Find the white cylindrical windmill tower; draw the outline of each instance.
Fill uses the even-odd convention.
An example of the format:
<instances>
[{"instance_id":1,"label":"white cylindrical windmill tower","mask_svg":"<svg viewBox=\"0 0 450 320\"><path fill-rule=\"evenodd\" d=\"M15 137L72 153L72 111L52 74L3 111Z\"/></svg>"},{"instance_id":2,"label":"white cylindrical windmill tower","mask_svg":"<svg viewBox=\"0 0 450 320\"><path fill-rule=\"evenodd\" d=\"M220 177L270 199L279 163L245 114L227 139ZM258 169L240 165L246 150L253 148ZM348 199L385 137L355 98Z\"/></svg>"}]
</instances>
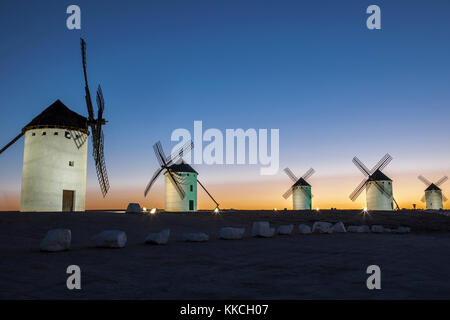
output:
<instances>
[{"instance_id":1,"label":"white cylindrical windmill tower","mask_svg":"<svg viewBox=\"0 0 450 320\"><path fill-rule=\"evenodd\" d=\"M366 190L366 194L367 210L384 211L389 211L394 209L393 202L393 197L392 180L384 174L379 170L376 170L369 178L367 182Z\"/></svg>"},{"instance_id":2,"label":"white cylindrical windmill tower","mask_svg":"<svg viewBox=\"0 0 450 320\"><path fill-rule=\"evenodd\" d=\"M427 187L425 190L425 193L421 200L421 201L426 202L426 208L429 210L439 210L443 209L443 201L447 201L447 198L443 195L440 187L444 182L448 180L447 175L438 180L437 182L433 183L421 175L417 178L422 181Z\"/></svg>"},{"instance_id":3,"label":"white cylindrical windmill tower","mask_svg":"<svg viewBox=\"0 0 450 320\"><path fill-rule=\"evenodd\" d=\"M398 210L398 206L393 196L392 180L381 171L389 164L392 158L388 153L370 170L355 156L352 161L361 172L366 176L349 196L352 201L355 201L365 188L366 190L366 210L385 211L389 211L394 210L394 202L396 203L396 207Z\"/></svg>"},{"instance_id":4,"label":"white cylindrical windmill tower","mask_svg":"<svg viewBox=\"0 0 450 320\"><path fill-rule=\"evenodd\" d=\"M293 193L293 209L296 210L311 210L312 206L311 195L311 185L302 178L301 178L292 186L293 190L292 195Z\"/></svg>"},{"instance_id":5,"label":"white cylindrical windmill tower","mask_svg":"<svg viewBox=\"0 0 450 320\"><path fill-rule=\"evenodd\" d=\"M171 179L169 173L166 171L164 175L165 183L165 211L177 211L181 212L190 211L197 211L197 177L198 173L188 164L183 162L178 164L173 164L168 167L173 174L180 187L184 192L184 197L182 198L177 190L175 185L170 181Z\"/></svg>"},{"instance_id":6,"label":"white cylindrical windmill tower","mask_svg":"<svg viewBox=\"0 0 450 320\"><path fill-rule=\"evenodd\" d=\"M63 211L85 211L86 180L88 137L89 133L87 119L66 107L61 101L57 100L23 128L22 132L25 136L22 179L20 206L20 211L42 212Z\"/></svg>"},{"instance_id":7,"label":"white cylindrical windmill tower","mask_svg":"<svg viewBox=\"0 0 450 320\"><path fill-rule=\"evenodd\" d=\"M442 190L434 184L432 183L425 191L426 208L429 210L438 210L443 209L443 201Z\"/></svg>"},{"instance_id":8,"label":"white cylindrical windmill tower","mask_svg":"<svg viewBox=\"0 0 450 320\"><path fill-rule=\"evenodd\" d=\"M292 193L293 205L293 210L311 210L312 206L312 199L311 186L306 180L316 171L311 167L304 175L299 178L288 168L285 168L284 171L288 176L294 183L283 195L286 200Z\"/></svg>"},{"instance_id":9,"label":"white cylindrical windmill tower","mask_svg":"<svg viewBox=\"0 0 450 320\"><path fill-rule=\"evenodd\" d=\"M153 176L149 182L144 192L144 196L147 196L152 186L160 175L164 172L165 186L165 211L180 212L190 212L197 211L197 183L202 187L207 194L216 205L214 212L219 212L219 204L212 196L205 187L198 179L198 173L188 164L184 162L182 156L190 151L193 147L193 142L189 141L178 150L172 153L170 157L166 157L164 151L159 141L152 146L161 168L156 170Z\"/></svg>"}]
</instances>

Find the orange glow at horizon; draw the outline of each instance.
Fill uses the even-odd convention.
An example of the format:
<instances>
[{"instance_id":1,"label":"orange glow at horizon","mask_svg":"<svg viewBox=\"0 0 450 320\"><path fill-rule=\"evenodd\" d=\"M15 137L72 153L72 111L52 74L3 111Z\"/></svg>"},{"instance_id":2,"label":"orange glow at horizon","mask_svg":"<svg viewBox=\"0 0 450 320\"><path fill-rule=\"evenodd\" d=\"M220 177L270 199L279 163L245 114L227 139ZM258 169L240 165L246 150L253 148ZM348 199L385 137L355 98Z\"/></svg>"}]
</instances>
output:
<instances>
[{"instance_id":1,"label":"orange glow at horizon","mask_svg":"<svg viewBox=\"0 0 450 320\"><path fill-rule=\"evenodd\" d=\"M220 184L211 183L212 177L208 181L202 180L210 192L220 204L220 208L225 209L233 208L245 210L272 209L277 207L279 211L284 208L292 209L292 198L285 199L281 196L290 186L289 180L285 177L278 175L276 176L260 176L259 180L243 181L224 181ZM334 176L326 177L313 176L310 180L313 195L312 204L313 208L328 209L332 207L340 209L361 209L365 207L365 191L353 202L347 197L362 179L362 176ZM106 198L102 197L97 187L89 188L86 197L86 210L125 209L130 202L136 202L147 208L164 208L163 183L157 183L146 198L144 197L143 188L132 187L116 188L112 187ZM401 208L411 209L414 202L417 209L425 209L425 203L420 201L424 193L425 186L418 180L415 174L399 173L387 176L393 177L393 187L394 197ZM20 191L0 193L0 211L14 211L19 210L20 202ZM202 189L198 187L198 209L214 209L215 205ZM441 177L439 172L426 174L430 179ZM449 209L449 202L444 202L444 209ZM444 183L443 188L443 194L446 194L446 187Z\"/></svg>"}]
</instances>

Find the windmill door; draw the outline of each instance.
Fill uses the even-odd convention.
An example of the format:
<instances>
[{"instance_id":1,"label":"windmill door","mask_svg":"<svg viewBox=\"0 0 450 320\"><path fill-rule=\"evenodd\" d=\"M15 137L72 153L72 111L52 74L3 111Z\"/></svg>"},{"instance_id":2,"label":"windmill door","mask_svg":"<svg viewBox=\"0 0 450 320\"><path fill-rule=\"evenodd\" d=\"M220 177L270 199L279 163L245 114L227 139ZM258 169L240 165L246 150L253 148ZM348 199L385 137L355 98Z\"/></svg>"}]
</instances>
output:
<instances>
[{"instance_id":1,"label":"windmill door","mask_svg":"<svg viewBox=\"0 0 450 320\"><path fill-rule=\"evenodd\" d=\"M189 200L189 210L194 210L194 201L193 200Z\"/></svg>"},{"instance_id":2,"label":"windmill door","mask_svg":"<svg viewBox=\"0 0 450 320\"><path fill-rule=\"evenodd\" d=\"M63 190L63 196L62 211L66 212L70 212L73 211L74 207L74 191L70 190Z\"/></svg>"}]
</instances>

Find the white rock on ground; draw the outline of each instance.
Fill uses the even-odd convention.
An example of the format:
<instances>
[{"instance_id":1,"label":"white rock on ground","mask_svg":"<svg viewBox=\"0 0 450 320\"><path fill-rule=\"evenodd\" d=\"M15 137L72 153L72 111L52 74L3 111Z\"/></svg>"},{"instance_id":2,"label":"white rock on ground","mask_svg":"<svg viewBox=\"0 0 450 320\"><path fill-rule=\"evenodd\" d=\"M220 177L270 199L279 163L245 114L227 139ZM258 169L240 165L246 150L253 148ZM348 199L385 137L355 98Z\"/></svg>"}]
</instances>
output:
<instances>
[{"instance_id":1,"label":"white rock on ground","mask_svg":"<svg viewBox=\"0 0 450 320\"><path fill-rule=\"evenodd\" d=\"M183 237L185 241L194 242L204 242L209 240L209 236L205 233L185 233L183 236Z\"/></svg>"},{"instance_id":2,"label":"white rock on ground","mask_svg":"<svg viewBox=\"0 0 450 320\"><path fill-rule=\"evenodd\" d=\"M367 233L371 231L367 225L363 225L361 226L349 226L347 229L348 232L359 233Z\"/></svg>"},{"instance_id":3,"label":"white rock on ground","mask_svg":"<svg viewBox=\"0 0 450 320\"><path fill-rule=\"evenodd\" d=\"M70 248L71 240L71 229L54 229L48 231L46 235L40 243L40 251L54 252L67 250Z\"/></svg>"},{"instance_id":4,"label":"white rock on ground","mask_svg":"<svg viewBox=\"0 0 450 320\"><path fill-rule=\"evenodd\" d=\"M170 229L165 229L158 233L150 233L145 240L145 243L158 244L167 244L169 239L170 233Z\"/></svg>"},{"instance_id":5,"label":"white rock on ground","mask_svg":"<svg viewBox=\"0 0 450 320\"><path fill-rule=\"evenodd\" d=\"M245 232L245 228L244 228L225 227L220 229L219 236L220 239L231 240L235 240L242 239Z\"/></svg>"},{"instance_id":6,"label":"white rock on ground","mask_svg":"<svg viewBox=\"0 0 450 320\"><path fill-rule=\"evenodd\" d=\"M275 232L275 228L271 228L269 222L261 221L259 222L253 222L251 235L254 237L270 237L274 236Z\"/></svg>"},{"instance_id":7,"label":"white rock on ground","mask_svg":"<svg viewBox=\"0 0 450 320\"><path fill-rule=\"evenodd\" d=\"M125 232L118 230L105 230L99 234L95 235L91 240L94 246L98 247L111 248L124 248L127 241L127 237Z\"/></svg>"},{"instance_id":8,"label":"white rock on ground","mask_svg":"<svg viewBox=\"0 0 450 320\"><path fill-rule=\"evenodd\" d=\"M311 227L305 224L300 224L298 227L299 232L302 234L308 234L312 233L311 228Z\"/></svg>"},{"instance_id":9,"label":"white rock on ground","mask_svg":"<svg viewBox=\"0 0 450 320\"><path fill-rule=\"evenodd\" d=\"M344 226L343 222L340 221L338 222L332 226L332 232L335 233L345 233L346 231L345 224Z\"/></svg>"},{"instance_id":10,"label":"white rock on ground","mask_svg":"<svg viewBox=\"0 0 450 320\"><path fill-rule=\"evenodd\" d=\"M376 233L383 233L385 232L385 228L383 226L379 225L372 225L371 228L371 232Z\"/></svg>"},{"instance_id":11,"label":"white rock on ground","mask_svg":"<svg viewBox=\"0 0 450 320\"><path fill-rule=\"evenodd\" d=\"M394 233L402 233L400 234L407 233L408 233L412 230L408 227L405 227L402 226L398 227L399 228L393 230Z\"/></svg>"},{"instance_id":12,"label":"white rock on ground","mask_svg":"<svg viewBox=\"0 0 450 320\"><path fill-rule=\"evenodd\" d=\"M313 233L317 232L322 233L332 233L332 224L327 222L323 222L317 221L313 223L312 231Z\"/></svg>"},{"instance_id":13,"label":"white rock on ground","mask_svg":"<svg viewBox=\"0 0 450 320\"><path fill-rule=\"evenodd\" d=\"M126 213L141 213L142 211L141 206L137 203L129 203L127 207Z\"/></svg>"},{"instance_id":14,"label":"white rock on ground","mask_svg":"<svg viewBox=\"0 0 450 320\"><path fill-rule=\"evenodd\" d=\"M278 227L277 232L278 234L283 235L290 235L292 232L294 227L295 226L291 224L289 225L282 225Z\"/></svg>"}]
</instances>

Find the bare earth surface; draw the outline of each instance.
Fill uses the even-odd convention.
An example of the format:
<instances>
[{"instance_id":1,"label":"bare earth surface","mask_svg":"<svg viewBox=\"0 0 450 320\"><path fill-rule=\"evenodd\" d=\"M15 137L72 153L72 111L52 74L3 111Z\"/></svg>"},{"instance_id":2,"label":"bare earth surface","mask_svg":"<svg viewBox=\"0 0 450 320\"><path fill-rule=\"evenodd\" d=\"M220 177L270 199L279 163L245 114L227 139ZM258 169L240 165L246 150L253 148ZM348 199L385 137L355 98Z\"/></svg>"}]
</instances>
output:
<instances>
[{"instance_id":1,"label":"bare earth surface","mask_svg":"<svg viewBox=\"0 0 450 320\"><path fill-rule=\"evenodd\" d=\"M316 213L298 212L278 213L259 211L223 212L219 215L203 212L193 214L165 213L154 215L137 215L107 212L67 213L32 213L0 212L0 299L274 299L450 299L450 218L433 213L411 212L362 214L350 211L337 211ZM300 235L296 230L292 236L277 236L270 239L250 238L250 230L252 221L270 221L272 225L306 223L312 225L313 221L343 222L347 225L381 224L387 227L410 226L413 231L409 234L326 234ZM39 252L39 242L51 228L68 228L72 230L72 245L70 251L55 253ZM126 231L128 238L127 246L122 249L99 249L90 247L89 238L107 228ZM382 273L382 290L368 290L366 286L366 267L373 264L380 265ZM66 285L66 267L73 264L79 265L82 272L82 290L67 290ZM149 232L160 232L164 228L171 228L171 238L167 246L145 245L143 241ZM218 240L219 229L225 226L246 227L245 240ZM182 241L183 232L207 232L211 241L204 243L187 243Z\"/></svg>"}]
</instances>

